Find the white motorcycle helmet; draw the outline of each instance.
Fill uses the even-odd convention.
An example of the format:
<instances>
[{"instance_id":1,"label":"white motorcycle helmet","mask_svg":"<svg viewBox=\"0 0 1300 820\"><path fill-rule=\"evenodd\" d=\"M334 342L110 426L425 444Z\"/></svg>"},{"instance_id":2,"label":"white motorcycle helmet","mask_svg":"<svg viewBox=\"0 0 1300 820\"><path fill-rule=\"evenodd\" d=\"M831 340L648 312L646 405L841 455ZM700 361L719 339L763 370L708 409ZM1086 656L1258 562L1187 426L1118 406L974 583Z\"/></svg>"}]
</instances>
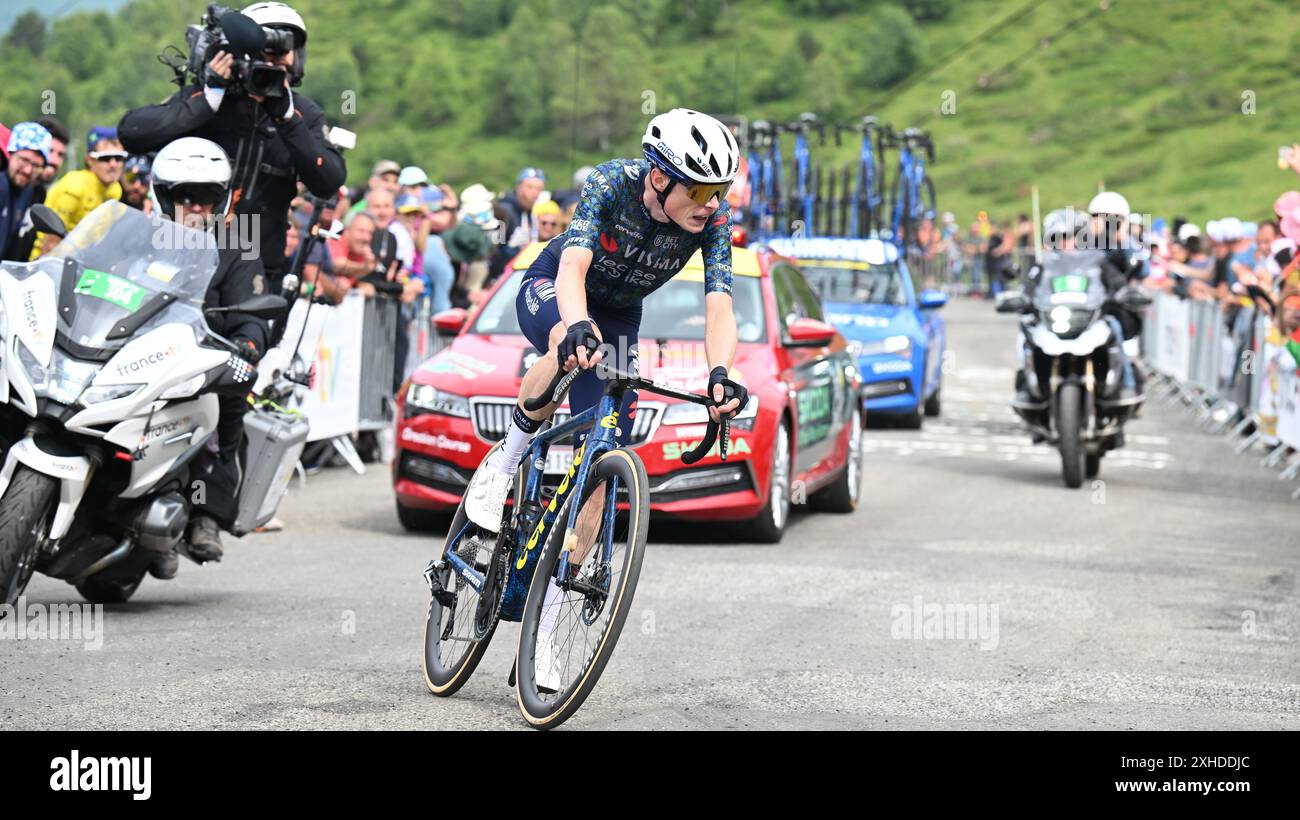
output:
<instances>
[{"instance_id":1,"label":"white motorcycle helmet","mask_svg":"<svg viewBox=\"0 0 1300 820\"><path fill-rule=\"evenodd\" d=\"M261 26L268 28L288 29L295 34L294 61L293 65L289 70L290 84L296 87L301 83L305 69L305 47L307 40L307 29L301 15L288 5L280 2L258 2L244 8L240 13L248 17Z\"/></svg>"},{"instance_id":2,"label":"white motorcycle helmet","mask_svg":"<svg viewBox=\"0 0 1300 820\"><path fill-rule=\"evenodd\" d=\"M713 117L691 109L675 108L650 120L642 139L643 151L647 160L670 178L670 185L658 195L661 206L676 183L688 186L691 197L697 204L706 205L716 194L720 201L724 200L739 167L739 150L735 138L725 125Z\"/></svg>"},{"instance_id":3,"label":"white motorcycle helmet","mask_svg":"<svg viewBox=\"0 0 1300 820\"><path fill-rule=\"evenodd\" d=\"M1131 213L1129 204L1123 196L1113 191L1102 191L1091 200L1088 207L1088 212L1093 215L1115 215L1127 219Z\"/></svg>"},{"instance_id":4,"label":"white motorcycle helmet","mask_svg":"<svg viewBox=\"0 0 1300 820\"><path fill-rule=\"evenodd\" d=\"M196 137L183 137L168 144L156 155L151 168L150 197L157 213L171 220L175 219L177 196L183 186L190 195L196 195L214 203L213 219L225 215L231 204L230 185L232 170L228 157L222 148L212 141Z\"/></svg>"}]
</instances>

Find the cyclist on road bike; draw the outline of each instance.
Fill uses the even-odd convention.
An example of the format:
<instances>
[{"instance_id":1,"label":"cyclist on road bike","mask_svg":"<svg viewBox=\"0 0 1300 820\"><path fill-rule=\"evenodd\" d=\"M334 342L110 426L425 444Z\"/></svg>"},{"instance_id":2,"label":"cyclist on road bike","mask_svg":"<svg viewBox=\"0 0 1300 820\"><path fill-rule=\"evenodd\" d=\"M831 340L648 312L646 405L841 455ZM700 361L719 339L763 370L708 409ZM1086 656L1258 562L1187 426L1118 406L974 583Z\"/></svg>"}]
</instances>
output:
<instances>
[{"instance_id":1,"label":"cyclist on road bike","mask_svg":"<svg viewBox=\"0 0 1300 820\"><path fill-rule=\"evenodd\" d=\"M502 447L476 473L465 495L466 517L484 529L497 533L518 464L536 431L558 406L553 403L537 413L523 410L522 399L539 395L552 381L558 368L590 370L613 346L619 369L635 372L635 350L644 298L680 272L696 249L702 249L705 271L706 309L705 352L711 369L708 392L718 405L709 409L711 419L734 416L747 403L747 391L728 377L738 341L732 306L731 223L726 196L739 167L739 150L731 131L713 117L688 109L675 109L652 118L642 139L644 160L615 159L598 166L587 178L570 228L552 240L527 270L517 296L518 319L523 333L542 354L522 380L521 397ZM576 377L569 394L573 416L595 406L603 390L595 371ZM635 391L629 391L618 413L617 437L626 441L635 409ZM722 404L726 386L736 397Z\"/></svg>"}]
</instances>

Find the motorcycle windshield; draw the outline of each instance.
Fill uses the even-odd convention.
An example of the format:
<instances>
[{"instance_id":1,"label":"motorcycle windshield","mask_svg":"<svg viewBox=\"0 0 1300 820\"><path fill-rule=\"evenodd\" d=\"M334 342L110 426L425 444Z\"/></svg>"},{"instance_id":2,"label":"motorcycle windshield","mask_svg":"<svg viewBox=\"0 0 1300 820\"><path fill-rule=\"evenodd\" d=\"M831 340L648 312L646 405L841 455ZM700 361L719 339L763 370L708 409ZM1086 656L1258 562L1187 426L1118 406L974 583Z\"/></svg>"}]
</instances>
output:
<instances>
[{"instance_id":1,"label":"motorcycle windshield","mask_svg":"<svg viewBox=\"0 0 1300 820\"><path fill-rule=\"evenodd\" d=\"M86 350L109 351L122 347L129 339L165 324L184 323L194 328L196 341L201 341L206 333L202 305L219 261L214 235L148 216L118 201L107 201L91 212L39 264L41 270L54 276L59 306L58 327L61 337Z\"/></svg>"},{"instance_id":2,"label":"motorcycle windshield","mask_svg":"<svg viewBox=\"0 0 1300 820\"><path fill-rule=\"evenodd\" d=\"M1041 312L1047 312L1058 305L1095 311L1102 307L1105 297L1105 288L1102 278L1102 267L1106 256L1100 251L1051 251L1044 255L1039 285L1034 292L1034 308Z\"/></svg>"}]
</instances>

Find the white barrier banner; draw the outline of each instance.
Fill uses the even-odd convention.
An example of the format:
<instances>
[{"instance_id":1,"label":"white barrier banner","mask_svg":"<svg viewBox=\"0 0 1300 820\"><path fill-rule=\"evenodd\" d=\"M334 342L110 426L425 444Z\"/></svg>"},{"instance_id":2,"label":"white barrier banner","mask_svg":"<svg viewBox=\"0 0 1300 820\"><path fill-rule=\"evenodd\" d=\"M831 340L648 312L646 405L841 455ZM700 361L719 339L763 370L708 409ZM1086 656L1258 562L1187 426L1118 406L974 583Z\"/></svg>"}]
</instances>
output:
<instances>
[{"instance_id":1,"label":"white barrier banner","mask_svg":"<svg viewBox=\"0 0 1300 820\"><path fill-rule=\"evenodd\" d=\"M1158 348L1160 355L1159 369L1176 380L1185 382L1189 381L1190 345L1190 303L1175 297L1165 296L1159 309Z\"/></svg>"},{"instance_id":2,"label":"white barrier banner","mask_svg":"<svg viewBox=\"0 0 1300 820\"><path fill-rule=\"evenodd\" d=\"M1300 376L1289 353L1284 352L1283 356L1287 361L1280 363L1278 370L1277 417L1277 434L1279 439L1293 448L1300 448Z\"/></svg>"},{"instance_id":3,"label":"white barrier banner","mask_svg":"<svg viewBox=\"0 0 1300 820\"><path fill-rule=\"evenodd\" d=\"M317 311L323 315L311 389L305 392L300 410L310 422L309 441L317 441L350 434L358 429L360 410L360 394L362 355L361 346L365 299L363 295L354 292L348 294L341 304L335 307L314 306L310 323L315 324ZM286 334L302 327L300 322L296 328L291 324ZM302 350L310 349L305 341Z\"/></svg>"}]
</instances>

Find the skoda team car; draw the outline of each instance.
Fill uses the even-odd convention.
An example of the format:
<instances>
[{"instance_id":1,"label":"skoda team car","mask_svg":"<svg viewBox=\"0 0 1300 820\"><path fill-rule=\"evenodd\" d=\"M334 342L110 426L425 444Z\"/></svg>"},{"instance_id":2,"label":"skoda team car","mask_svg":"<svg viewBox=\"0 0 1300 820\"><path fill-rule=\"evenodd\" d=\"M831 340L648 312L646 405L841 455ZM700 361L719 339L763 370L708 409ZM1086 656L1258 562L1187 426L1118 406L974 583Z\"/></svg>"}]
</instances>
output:
<instances>
[{"instance_id":1,"label":"skoda team car","mask_svg":"<svg viewBox=\"0 0 1300 820\"><path fill-rule=\"evenodd\" d=\"M723 463L715 451L688 468L680 461L704 436L708 413L703 407L646 393L639 396L630 442L646 465L653 512L686 520L748 522L749 538L773 543L782 537L791 503L811 502L821 509L848 512L856 506L861 478L860 445L862 422L857 368L842 336L823 318L819 300L792 262L764 249L734 248L733 253L733 295L739 343L731 377L745 383L752 398L733 422L728 460ZM492 444L505 435L524 375L537 356L516 322L516 295L525 270L544 246L537 242L521 251L484 303L470 315L456 308L433 317L440 332L459 334L412 375L400 394L393 475L399 518L411 530L435 525L431 518L454 511L472 475ZM702 259L698 251L684 270L645 299L639 346L639 374L679 390L704 393L709 370L703 349L705 307ZM556 445L549 450L544 485L557 483L572 461L572 448ZM570 417L567 402L553 417L556 424Z\"/></svg>"},{"instance_id":2,"label":"skoda team car","mask_svg":"<svg viewBox=\"0 0 1300 820\"><path fill-rule=\"evenodd\" d=\"M863 383L862 397L868 414L891 414L906 427L920 428L924 415L938 416L946 329L938 310L948 299L942 291L924 290L917 294L910 274L895 245L875 239L811 238L772 239L771 247L779 253L795 259L808 282L819 292L827 318L848 340L849 350L855 355Z\"/></svg>"}]
</instances>

